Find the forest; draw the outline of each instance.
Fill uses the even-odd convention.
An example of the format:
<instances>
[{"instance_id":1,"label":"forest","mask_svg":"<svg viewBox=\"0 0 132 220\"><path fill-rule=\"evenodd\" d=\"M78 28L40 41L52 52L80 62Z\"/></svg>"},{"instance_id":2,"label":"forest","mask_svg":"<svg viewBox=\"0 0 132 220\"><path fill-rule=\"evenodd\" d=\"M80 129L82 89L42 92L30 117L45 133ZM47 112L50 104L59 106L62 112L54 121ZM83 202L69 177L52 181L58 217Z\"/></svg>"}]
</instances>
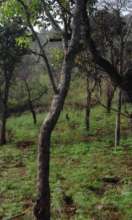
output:
<instances>
[{"instance_id":1,"label":"forest","mask_svg":"<svg viewBox=\"0 0 132 220\"><path fill-rule=\"evenodd\" d=\"M0 0L0 220L132 220L132 4L131 0Z\"/></svg>"}]
</instances>

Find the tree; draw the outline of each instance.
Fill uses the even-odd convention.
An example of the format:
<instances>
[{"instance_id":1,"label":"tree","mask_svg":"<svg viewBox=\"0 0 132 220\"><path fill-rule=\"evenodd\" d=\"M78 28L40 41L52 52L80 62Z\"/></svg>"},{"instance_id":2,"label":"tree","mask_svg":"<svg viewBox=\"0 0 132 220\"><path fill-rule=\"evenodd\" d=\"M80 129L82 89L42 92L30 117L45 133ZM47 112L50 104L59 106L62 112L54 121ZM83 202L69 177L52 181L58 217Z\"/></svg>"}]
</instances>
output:
<instances>
[{"instance_id":1,"label":"tree","mask_svg":"<svg viewBox=\"0 0 132 220\"><path fill-rule=\"evenodd\" d=\"M77 54L84 48L86 36L87 34L87 26L86 5L86 1L77 1L76 4L76 9L74 14L73 27L72 39L67 51L67 48L64 49L68 52L65 55L63 64L62 68L61 79L60 83L58 87L58 94L55 95L52 102L50 111L41 128L40 138L39 145L39 176L38 180L39 180L38 184L39 188L39 197L37 201L37 203L35 207L35 215L38 220L43 220L41 219L49 220L50 218L50 198L49 175L49 171L50 149L50 140L52 132L58 120L60 114L63 108L64 102L68 92L70 83L71 76L71 72L74 65L74 61ZM83 28L83 33L82 31Z\"/></svg>"},{"instance_id":2,"label":"tree","mask_svg":"<svg viewBox=\"0 0 132 220\"><path fill-rule=\"evenodd\" d=\"M2 84L1 85L1 90L0 92L2 105L1 112L1 125L0 140L0 144L2 145L6 143L6 124L8 109L8 101L11 84L14 76L14 71L16 66L20 61L22 56L27 53L27 51L25 45L19 45L17 42L17 38L24 35L26 31L26 27L21 26L21 20L17 17L12 20L10 20L10 23L4 23L0 25L0 68Z\"/></svg>"},{"instance_id":3,"label":"tree","mask_svg":"<svg viewBox=\"0 0 132 220\"><path fill-rule=\"evenodd\" d=\"M122 15L122 11L125 5L123 5L128 3L128 1L119 1L117 0L114 2L105 3L105 9L103 9L97 12L95 16L95 30L99 33L97 37L95 35L95 40L98 40L98 47L103 49L101 49L102 56L107 57L107 59L112 68L115 69L122 82L120 85L120 90L122 90L124 90L124 86L127 86L126 87L125 91L130 89L130 88L129 84L125 78L129 77L128 76L128 69L131 67L129 66L130 60L130 52L132 55L132 50L128 52L128 46L131 38L131 34L132 20L127 21L126 17ZM120 141L120 125L121 103L121 91L120 92L118 96L118 111L116 120L115 137L115 145L119 145ZM109 85L107 88L107 98L108 96L107 102L108 112L110 111L111 101L113 97L115 88L114 90ZM116 84L118 85L114 84L114 87L119 86L119 83ZM128 91L128 94L132 92ZM130 97L131 99L130 94L129 94L129 99ZM107 71L107 68L104 70Z\"/></svg>"},{"instance_id":4,"label":"tree","mask_svg":"<svg viewBox=\"0 0 132 220\"><path fill-rule=\"evenodd\" d=\"M130 39L128 36L130 36L131 32L131 23L132 25L131 18L129 22L124 22L124 19L122 14L122 10L126 7L129 2L130 1L123 1L115 0L115 2L111 1L107 4L106 0L105 3L104 1L106 10L99 10L99 17L100 17L101 14L101 24L99 19L99 24L98 29L96 25L96 27L92 23L92 27L94 27L94 31L93 29L93 28L89 31L89 42L88 40L89 48L90 50L96 63L97 64L103 69L105 73L107 73L114 84L115 85L119 87L123 90L128 94L130 101L131 99L131 89L130 87L131 77L127 70L123 71L123 75L120 74L119 68L118 68L121 62L120 55L121 55L123 51L121 49L124 43L125 47L125 51L127 51L127 46ZM93 36L95 32L93 32L98 30L101 35L100 39L103 44L107 42L108 43L104 46L103 51L100 46L99 39L97 39ZM108 47L112 49L108 52ZM106 51L104 50L107 50L107 57L106 55ZM117 59L112 59L115 58ZM129 60L130 62L130 57Z\"/></svg>"},{"instance_id":5,"label":"tree","mask_svg":"<svg viewBox=\"0 0 132 220\"><path fill-rule=\"evenodd\" d=\"M26 100L25 102L26 102L30 111L31 112L34 124L38 123L37 122L37 118L35 108L34 106L35 102L34 98L38 96L38 100L40 95L40 99L41 97L47 90L45 86L41 86L39 82L39 76L37 76L37 83L36 81L36 77L34 77L35 73L36 73L35 68L36 64L37 66L37 71L40 69L36 62L35 58L34 57L32 54L25 56L24 55L23 59L16 70L17 74L17 80L20 86L20 80L24 85L24 90L23 95ZM34 92L38 94L34 94L33 90L37 90L38 91ZM39 75L38 72L37 74ZM45 88L40 88L43 87ZM26 99L25 97L26 95ZM36 82L33 82L34 81ZM20 97L20 94L19 95ZM21 101L22 103L22 100Z\"/></svg>"},{"instance_id":6,"label":"tree","mask_svg":"<svg viewBox=\"0 0 132 220\"><path fill-rule=\"evenodd\" d=\"M87 131L91 130L90 129L90 117L92 101L92 96L94 91L95 91L97 84L98 86L99 78L99 74L97 74L96 65L93 61L91 57L91 53L90 55L88 51L87 51L80 53L76 60L76 64L79 69L81 75L84 79L86 82L86 98L85 115L85 126Z\"/></svg>"}]
</instances>

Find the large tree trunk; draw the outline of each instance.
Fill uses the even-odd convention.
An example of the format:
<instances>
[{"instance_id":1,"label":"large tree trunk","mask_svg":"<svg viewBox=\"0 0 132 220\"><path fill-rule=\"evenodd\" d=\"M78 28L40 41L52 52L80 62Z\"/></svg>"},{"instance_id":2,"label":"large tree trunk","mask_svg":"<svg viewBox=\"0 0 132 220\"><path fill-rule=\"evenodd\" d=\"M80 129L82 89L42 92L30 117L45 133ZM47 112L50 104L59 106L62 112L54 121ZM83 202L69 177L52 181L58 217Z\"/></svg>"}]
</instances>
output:
<instances>
[{"instance_id":1,"label":"large tree trunk","mask_svg":"<svg viewBox=\"0 0 132 220\"><path fill-rule=\"evenodd\" d=\"M38 159L38 199L34 208L34 213L36 217L37 220L50 220L50 197L49 174L50 152L50 151L51 138L52 132L59 118L60 114L63 109L65 99L67 95L69 89L71 76L71 72L74 65L74 61L77 54L84 48L87 37L88 31L88 22L87 18L86 5L87 1L85 0L77 0L76 3L76 7L74 12L73 27L72 37L70 45L64 60L62 70L62 74L58 88L58 93L54 96L49 113L43 124L41 128L38 149L39 154Z\"/></svg>"},{"instance_id":2,"label":"large tree trunk","mask_svg":"<svg viewBox=\"0 0 132 220\"><path fill-rule=\"evenodd\" d=\"M120 144L120 140L121 136L120 132L121 120L121 114L122 100L122 96L121 91L120 89L118 96L118 110L116 118L116 122L115 133L115 147L119 146Z\"/></svg>"}]
</instances>

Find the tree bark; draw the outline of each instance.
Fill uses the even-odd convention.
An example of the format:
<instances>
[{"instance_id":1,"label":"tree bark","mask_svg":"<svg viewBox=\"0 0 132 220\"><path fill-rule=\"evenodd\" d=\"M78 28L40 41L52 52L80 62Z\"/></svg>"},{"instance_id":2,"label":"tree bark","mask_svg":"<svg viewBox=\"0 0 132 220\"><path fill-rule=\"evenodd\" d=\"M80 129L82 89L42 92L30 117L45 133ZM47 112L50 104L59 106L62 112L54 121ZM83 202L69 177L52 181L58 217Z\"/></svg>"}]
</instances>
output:
<instances>
[{"instance_id":1,"label":"tree bark","mask_svg":"<svg viewBox=\"0 0 132 220\"><path fill-rule=\"evenodd\" d=\"M87 1L85 0L77 0L76 3L74 14L73 23L73 29L71 42L69 47L66 55L65 56L62 68L62 73L59 86L58 87L58 94L55 95L52 102L50 110L47 117L42 125L40 133L38 149L38 198L36 204L34 208L34 213L36 217L37 220L50 220L50 195L49 174L50 158L50 154L51 138L52 132L59 118L60 114L63 109L65 99L67 95L69 89L71 77L71 72L74 65L74 61L76 56L81 50L85 48L86 38L87 40L88 28L88 22L86 9L86 5Z\"/></svg>"},{"instance_id":2,"label":"tree bark","mask_svg":"<svg viewBox=\"0 0 132 220\"><path fill-rule=\"evenodd\" d=\"M118 110L116 118L116 122L115 133L115 147L119 146L120 144L120 140L121 136L120 132L121 122L121 114L122 100L122 96L121 91L120 89L118 96Z\"/></svg>"},{"instance_id":3,"label":"tree bark","mask_svg":"<svg viewBox=\"0 0 132 220\"><path fill-rule=\"evenodd\" d=\"M34 211L37 220L44 220L42 219L49 220L50 218L50 194L49 177L49 173L50 153L50 142L52 131L54 128L56 124L60 114L63 108L64 102L65 99L69 88L71 75L70 69L71 70L73 64L72 64L71 60L68 64L67 61L64 66L64 72L67 73L63 75L64 79L63 80L63 84L61 85L59 94L54 96L51 107L51 109L46 119L41 128L39 142L39 151L38 149L39 154L38 158L39 162L38 185L38 191L39 193L37 202Z\"/></svg>"}]
</instances>

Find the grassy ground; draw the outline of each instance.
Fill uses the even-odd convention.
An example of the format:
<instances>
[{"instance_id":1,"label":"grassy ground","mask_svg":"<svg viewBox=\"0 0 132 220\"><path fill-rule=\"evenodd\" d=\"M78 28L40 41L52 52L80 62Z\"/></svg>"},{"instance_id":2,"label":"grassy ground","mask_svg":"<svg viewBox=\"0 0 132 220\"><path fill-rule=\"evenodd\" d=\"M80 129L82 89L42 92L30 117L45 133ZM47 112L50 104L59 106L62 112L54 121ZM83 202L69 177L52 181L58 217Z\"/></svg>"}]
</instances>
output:
<instances>
[{"instance_id":1,"label":"grassy ground","mask_svg":"<svg viewBox=\"0 0 132 220\"><path fill-rule=\"evenodd\" d=\"M86 132L84 124L84 111L75 109L67 108L62 114L58 124L53 134L52 140L51 159L51 180L50 178L52 197L52 220L64 220L68 219L75 220L132 220L132 163L131 159L132 153L132 141L131 132L128 128L127 120L122 117L122 137L121 146L116 149L114 147L114 126L115 116L113 113L108 116L104 109L98 106L92 109L91 128L91 132ZM45 114L39 114L37 127L33 125L31 116L25 113L23 116L11 118L8 122L8 127L10 143L0 148L0 219L5 220L11 219L14 220L29 220L33 219L32 214L32 208L35 200L36 192L36 171L37 139L39 128ZM68 112L70 120L66 120L65 116Z\"/></svg>"}]
</instances>

